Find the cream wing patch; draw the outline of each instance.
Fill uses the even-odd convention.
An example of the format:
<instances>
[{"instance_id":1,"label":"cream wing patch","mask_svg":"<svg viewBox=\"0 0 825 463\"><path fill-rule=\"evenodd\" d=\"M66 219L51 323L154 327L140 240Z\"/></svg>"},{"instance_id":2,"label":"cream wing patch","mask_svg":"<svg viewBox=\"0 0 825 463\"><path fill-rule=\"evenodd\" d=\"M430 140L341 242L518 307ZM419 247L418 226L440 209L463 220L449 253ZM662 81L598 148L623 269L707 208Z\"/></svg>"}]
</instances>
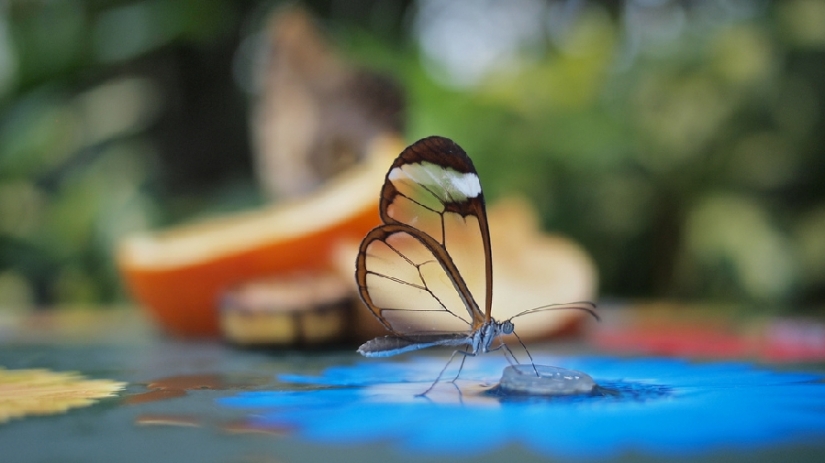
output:
<instances>
[{"instance_id":1,"label":"cream wing patch","mask_svg":"<svg viewBox=\"0 0 825 463\"><path fill-rule=\"evenodd\" d=\"M478 177L475 173L463 173L428 162L408 164L395 168L388 174L388 178L401 193L418 202L427 207L441 212L445 203L466 201L468 199L477 197L482 191Z\"/></svg>"}]
</instances>

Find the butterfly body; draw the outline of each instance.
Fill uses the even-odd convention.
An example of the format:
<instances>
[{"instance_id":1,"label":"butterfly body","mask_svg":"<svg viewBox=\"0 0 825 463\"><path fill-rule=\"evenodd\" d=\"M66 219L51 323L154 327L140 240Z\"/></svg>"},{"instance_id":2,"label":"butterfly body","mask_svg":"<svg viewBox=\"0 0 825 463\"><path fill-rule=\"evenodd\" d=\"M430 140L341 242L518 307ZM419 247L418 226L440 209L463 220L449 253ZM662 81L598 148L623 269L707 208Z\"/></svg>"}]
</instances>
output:
<instances>
[{"instance_id":1,"label":"butterfly body","mask_svg":"<svg viewBox=\"0 0 825 463\"><path fill-rule=\"evenodd\" d=\"M511 334L514 329L512 322L508 320L502 322L492 321L483 325L478 329L470 333L454 333L411 335L400 336L390 335L377 338L364 343L357 351L367 357L387 357L403 353L435 346L448 346L455 347L466 346L465 354L474 355L491 351L493 342L497 337L503 334Z\"/></svg>"}]
</instances>

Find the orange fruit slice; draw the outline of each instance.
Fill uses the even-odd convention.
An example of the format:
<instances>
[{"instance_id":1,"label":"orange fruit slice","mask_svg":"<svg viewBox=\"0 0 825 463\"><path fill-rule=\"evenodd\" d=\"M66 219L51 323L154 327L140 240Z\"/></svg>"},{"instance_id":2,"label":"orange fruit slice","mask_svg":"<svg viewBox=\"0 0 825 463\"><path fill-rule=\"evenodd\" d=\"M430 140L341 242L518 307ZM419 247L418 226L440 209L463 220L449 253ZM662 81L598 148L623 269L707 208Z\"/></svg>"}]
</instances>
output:
<instances>
[{"instance_id":1,"label":"orange fruit slice","mask_svg":"<svg viewBox=\"0 0 825 463\"><path fill-rule=\"evenodd\" d=\"M217 336L219 332L217 308L223 293L231 287L256 278L300 271L315 271L333 268L333 252L341 241L359 240L372 228L381 223L378 214L378 194L389 165L404 147L400 139L389 138L376 141L364 162L339 175L319 190L300 200L278 204L267 209L227 216L158 232L141 233L125 238L117 248L117 265L131 293L163 327L174 334L186 336Z\"/></svg>"}]
</instances>

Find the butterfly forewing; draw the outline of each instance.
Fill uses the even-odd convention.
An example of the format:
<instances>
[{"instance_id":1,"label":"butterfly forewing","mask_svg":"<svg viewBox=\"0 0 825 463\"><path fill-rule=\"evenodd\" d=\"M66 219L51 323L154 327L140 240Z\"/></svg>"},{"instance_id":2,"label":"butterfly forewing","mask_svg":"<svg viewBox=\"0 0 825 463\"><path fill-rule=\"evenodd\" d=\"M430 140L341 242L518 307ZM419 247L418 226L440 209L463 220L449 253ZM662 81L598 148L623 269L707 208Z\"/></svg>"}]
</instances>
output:
<instances>
[{"instance_id":1,"label":"butterfly forewing","mask_svg":"<svg viewBox=\"0 0 825 463\"><path fill-rule=\"evenodd\" d=\"M380 208L382 220L388 224L405 224L432 238L444 251L445 258L451 262L457 271L457 277L465 282L473 301L466 307L473 329L477 328L490 318L492 265L490 259L489 234L483 196L475 168L466 153L452 141L439 137L429 137L406 148L396 160L387 175L382 191Z\"/></svg>"},{"instance_id":2,"label":"butterfly forewing","mask_svg":"<svg viewBox=\"0 0 825 463\"><path fill-rule=\"evenodd\" d=\"M361 296L379 320L389 329L398 334L437 332L469 332L472 328L472 319L465 307L473 304L468 289L441 246L435 240L413 228L402 224L391 224L379 227L370 232L362 243L357 263L358 270L357 275Z\"/></svg>"}]
</instances>

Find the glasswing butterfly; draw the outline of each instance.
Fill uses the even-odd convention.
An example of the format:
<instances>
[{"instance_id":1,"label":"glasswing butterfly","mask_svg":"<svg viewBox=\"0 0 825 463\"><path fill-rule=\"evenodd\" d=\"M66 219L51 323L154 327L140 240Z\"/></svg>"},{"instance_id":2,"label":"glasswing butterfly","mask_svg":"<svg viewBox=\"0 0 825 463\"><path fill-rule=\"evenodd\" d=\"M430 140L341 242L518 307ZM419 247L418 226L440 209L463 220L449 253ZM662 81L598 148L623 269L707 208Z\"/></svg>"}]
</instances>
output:
<instances>
[{"instance_id":1,"label":"glasswing butterfly","mask_svg":"<svg viewBox=\"0 0 825 463\"><path fill-rule=\"evenodd\" d=\"M434 136L418 141L405 149L394 161L387 174L381 191L379 210L383 224L370 231L362 241L356 263L356 277L362 301L391 334L373 339L360 346L358 352L367 357L385 357L434 346L463 347L467 350L456 350L447 365L458 352L469 357L503 348L515 359L511 351L501 340L494 346L494 341L502 335L515 334L512 318L544 310L575 309L589 311L596 319L595 305L589 302L549 305L527 310L501 322L492 318L492 265L490 239L484 199L478 175L470 158L457 144L446 138ZM423 395L432 389L446 370L446 365L433 384Z\"/></svg>"}]
</instances>

